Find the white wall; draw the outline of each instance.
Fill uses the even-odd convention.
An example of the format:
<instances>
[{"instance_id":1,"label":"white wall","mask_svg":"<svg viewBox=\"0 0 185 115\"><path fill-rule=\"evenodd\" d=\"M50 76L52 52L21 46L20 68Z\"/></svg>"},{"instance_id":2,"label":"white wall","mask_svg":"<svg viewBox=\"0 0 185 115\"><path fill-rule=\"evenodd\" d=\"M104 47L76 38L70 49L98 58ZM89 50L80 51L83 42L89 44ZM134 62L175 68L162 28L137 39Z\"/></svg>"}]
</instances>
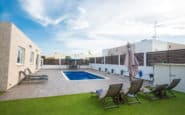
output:
<instances>
[{"instance_id":1,"label":"white wall","mask_svg":"<svg viewBox=\"0 0 185 115\"><path fill-rule=\"evenodd\" d=\"M36 66L36 55L39 55L39 58L41 52L38 46L33 43L22 31L17 28L14 24L6 22L1 22L0 25L0 50L0 74L0 90L5 91L10 88L14 86L18 83L19 83L23 76L19 76L19 71L23 70L26 68L30 68L32 72L33 72L37 71L40 67L40 64L39 64L37 69ZM20 47L21 47L25 49L24 62L23 64L17 64L17 48ZM35 56L34 57L34 63L30 63L30 56L31 52L34 52ZM40 58L37 60L40 62Z\"/></svg>"},{"instance_id":2,"label":"white wall","mask_svg":"<svg viewBox=\"0 0 185 115\"><path fill-rule=\"evenodd\" d=\"M136 53L143 52L148 52L161 51L168 50L168 42L164 41L157 40L151 39L153 40L142 40L141 42L135 43L135 51Z\"/></svg>"},{"instance_id":3,"label":"white wall","mask_svg":"<svg viewBox=\"0 0 185 115\"><path fill-rule=\"evenodd\" d=\"M161 51L168 50L168 42L156 40L153 40L152 49L152 51Z\"/></svg>"},{"instance_id":4,"label":"white wall","mask_svg":"<svg viewBox=\"0 0 185 115\"><path fill-rule=\"evenodd\" d=\"M42 65L42 69L68 69L68 65ZM80 67L79 65L80 69L89 69L90 68L89 65L80 65Z\"/></svg>"},{"instance_id":5,"label":"white wall","mask_svg":"<svg viewBox=\"0 0 185 115\"><path fill-rule=\"evenodd\" d=\"M121 65L107 64L90 64L90 66L92 69L99 70L100 67L101 69L101 71L105 71L105 68L107 68L107 71L110 72L111 72L111 69L114 69L114 71L116 74L120 74L120 71L123 70L126 72L127 75L127 71L128 71L126 66Z\"/></svg>"},{"instance_id":6,"label":"white wall","mask_svg":"<svg viewBox=\"0 0 185 115\"><path fill-rule=\"evenodd\" d=\"M40 57L41 51L38 46L31 41L26 35L13 24L11 24L11 29L10 46L10 52L9 61L8 78L7 89L8 89L14 86L22 80L20 79L24 79L22 78L24 77L19 75L19 71L23 71L25 68L29 68L32 72L35 72L39 70L40 68ZM24 62L23 64L17 64L17 48L20 47L21 47L25 49ZM34 59L33 63L30 63L30 56L31 52L34 52ZM38 63L38 65L37 66L36 61L38 61ZM38 60L37 59L37 54L38 56Z\"/></svg>"},{"instance_id":7,"label":"white wall","mask_svg":"<svg viewBox=\"0 0 185 115\"><path fill-rule=\"evenodd\" d=\"M133 44L133 48L135 52L135 53L148 52L156 51L167 50L167 46L168 42L161 41L157 40L155 40L149 39L151 40L145 39L147 40L143 40L139 42L137 42ZM112 54L111 55L125 54L127 51L126 45L118 47L108 49L104 49L102 53L104 57L105 56Z\"/></svg>"},{"instance_id":8,"label":"white wall","mask_svg":"<svg viewBox=\"0 0 185 115\"><path fill-rule=\"evenodd\" d=\"M104 56L108 56L108 51L111 49L103 49L102 52L103 57Z\"/></svg>"},{"instance_id":9,"label":"white wall","mask_svg":"<svg viewBox=\"0 0 185 115\"><path fill-rule=\"evenodd\" d=\"M185 92L185 65L183 64L157 64L155 65L154 66L154 84L168 84L175 78L180 78L181 80L179 84L175 89L175 90L180 91L181 91Z\"/></svg>"},{"instance_id":10,"label":"white wall","mask_svg":"<svg viewBox=\"0 0 185 115\"><path fill-rule=\"evenodd\" d=\"M140 42L135 43L135 51L136 53L145 52L151 52L152 50L152 40L143 40Z\"/></svg>"},{"instance_id":11,"label":"white wall","mask_svg":"<svg viewBox=\"0 0 185 115\"><path fill-rule=\"evenodd\" d=\"M127 75L128 77L129 72L128 74L128 70L126 66L125 65L121 65L107 64L92 64L91 62L90 67L91 68L96 70L100 70L98 69L101 68L101 71L105 71L105 68L107 68L110 73L112 68L113 70L114 68L114 72L117 74L120 74L122 69L123 71L124 69L124 75ZM153 74L153 67L139 66L139 71L140 69L143 73L143 76L141 78L146 80L150 80L149 74ZM138 78L139 78L139 75L135 76Z\"/></svg>"},{"instance_id":12,"label":"white wall","mask_svg":"<svg viewBox=\"0 0 185 115\"><path fill-rule=\"evenodd\" d=\"M164 41L152 39L147 39L140 41L133 44L132 43L135 53L147 52L162 51L168 50L170 48L168 48L170 44L171 48L170 47L171 51L173 48L173 50L178 49L184 49L185 47L185 45L181 44L172 43ZM125 54L127 51L126 45L124 45L122 46L113 48L105 49L102 51L103 56L114 55L116 55Z\"/></svg>"},{"instance_id":13,"label":"white wall","mask_svg":"<svg viewBox=\"0 0 185 115\"><path fill-rule=\"evenodd\" d=\"M68 67L65 65L42 65L42 67L40 68L45 69L66 69Z\"/></svg>"},{"instance_id":14,"label":"white wall","mask_svg":"<svg viewBox=\"0 0 185 115\"><path fill-rule=\"evenodd\" d=\"M143 72L143 76L140 78L151 81L152 80L149 75L149 74L153 74L153 67L151 66L139 66L139 72L141 70ZM139 75L135 76L138 78L139 78Z\"/></svg>"}]
</instances>

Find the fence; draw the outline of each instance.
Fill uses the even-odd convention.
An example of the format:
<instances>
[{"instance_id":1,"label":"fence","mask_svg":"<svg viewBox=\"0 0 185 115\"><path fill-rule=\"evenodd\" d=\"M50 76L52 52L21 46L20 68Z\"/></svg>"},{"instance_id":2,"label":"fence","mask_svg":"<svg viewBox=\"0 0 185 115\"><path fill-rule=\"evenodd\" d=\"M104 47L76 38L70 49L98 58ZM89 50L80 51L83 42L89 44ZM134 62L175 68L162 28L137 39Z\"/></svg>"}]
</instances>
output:
<instances>
[{"instance_id":1,"label":"fence","mask_svg":"<svg viewBox=\"0 0 185 115\"><path fill-rule=\"evenodd\" d=\"M152 52L148 52L147 55L147 65L150 66L155 63L171 63L184 64L185 62L185 49L181 49L179 50L172 50L166 51Z\"/></svg>"},{"instance_id":2,"label":"fence","mask_svg":"<svg viewBox=\"0 0 185 115\"><path fill-rule=\"evenodd\" d=\"M185 64L185 49L181 49L177 50L161 51L152 52L140 53L135 53L135 55L137 58L140 66L143 66L145 61L146 61L146 65L149 66L150 66L155 63L170 63ZM107 64L124 65L125 56L127 55L123 54L121 55L116 55L101 57L94 57L90 58L90 63L103 64ZM145 58L144 54L145 56L146 54L146 59L143 58Z\"/></svg>"},{"instance_id":3,"label":"fence","mask_svg":"<svg viewBox=\"0 0 185 115\"><path fill-rule=\"evenodd\" d=\"M150 66L155 63L170 63L185 64L185 49L181 49L177 50L161 51L154 52L138 53L135 54L135 55L137 58L140 66L143 66L145 64L145 60L147 66ZM90 60L85 59L75 60L70 60L60 59L62 60L56 59L44 59L44 65L60 65L58 64L65 65L71 65L77 63L79 65L89 65L89 63L104 64L124 65L125 55L126 54L121 54L123 55L116 55L101 57L92 57L88 59ZM144 54L145 56L146 54L146 59L143 58L145 58Z\"/></svg>"},{"instance_id":4,"label":"fence","mask_svg":"<svg viewBox=\"0 0 185 115\"><path fill-rule=\"evenodd\" d=\"M44 60L43 64L46 65L59 65L59 60L57 59L44 59Z\"/></svg>"},{"instance_id":5,"label":"fence","mask_svg":"<svg viewBox=\"0 0 185 115\"><path fill-rule=\"evenodd\" d=\"M124 65L125 55L125 54L121 55L116 55L101 57L96 57L90 58L90 63L105 64L115 64L116 65L121 64L119 65ZM138 60L140 65L143 65L144 63L144 53L136 53L135 56L136 56Z\"/></svg>"},{"instance_id":6,"label":"fence","mask_svg":"<svg viewBox=\"0 0 185 115\"><path fill-rule=\"evenodd\" d=\"M74 65L76 63L78 65L89 65L89 60L84 59L74 60L70 60L60 59L62 60L56 59L44 59L44 63L42 64L47 65Z\"/></svg>"}]
</instances>

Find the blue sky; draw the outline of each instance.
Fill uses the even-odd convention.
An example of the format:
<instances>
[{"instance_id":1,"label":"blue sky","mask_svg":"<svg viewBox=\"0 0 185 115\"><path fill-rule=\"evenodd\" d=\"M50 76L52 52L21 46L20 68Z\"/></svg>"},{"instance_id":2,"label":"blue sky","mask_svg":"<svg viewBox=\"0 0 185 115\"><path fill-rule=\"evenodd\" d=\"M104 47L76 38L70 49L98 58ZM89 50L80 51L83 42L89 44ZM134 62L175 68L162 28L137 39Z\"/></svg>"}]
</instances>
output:
<instances>
[{"instance_id":1,"label":"blue sky","mask_svg":"<svg viewBox=\"0 0 185 115\"><path fill-rule=\"evenodd\" d=\"M185 4L184 0L0 0L0 20L12 22L19 28L33 41L41 48L43 54L49 54L55 52L61 52L69 54L76 53L85 52L89 50L95 53L100 52L105 48L109 48L126 44L128 42L134 42L139 41L143 39L151 39L154 33L153 25L156 20L157 22L157 39L185 44Z\"/></svg>"}]
</instances>

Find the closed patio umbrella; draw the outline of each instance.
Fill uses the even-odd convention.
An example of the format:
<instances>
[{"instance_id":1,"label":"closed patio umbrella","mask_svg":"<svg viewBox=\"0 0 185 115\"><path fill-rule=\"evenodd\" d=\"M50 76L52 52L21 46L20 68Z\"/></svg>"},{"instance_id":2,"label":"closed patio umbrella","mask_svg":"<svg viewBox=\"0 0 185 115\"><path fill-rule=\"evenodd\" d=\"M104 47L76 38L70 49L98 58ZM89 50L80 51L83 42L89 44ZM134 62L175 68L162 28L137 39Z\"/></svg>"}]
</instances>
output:
<instances>
[{"instance_id":1,"label":"closed patio umbrella","mask_svg":"<svg viewBox=\"0 0 185 115\"><path fill-rule=\"evenodd\" d=\"M138 68L139 64L137 59L134 54L133 48L131 48L131 46L128 42L127 47L127 53L125 59L125 64L128 68L129 76L131 82L135 76L136 76L138 72Z\"/></svg>"}]
</instances>

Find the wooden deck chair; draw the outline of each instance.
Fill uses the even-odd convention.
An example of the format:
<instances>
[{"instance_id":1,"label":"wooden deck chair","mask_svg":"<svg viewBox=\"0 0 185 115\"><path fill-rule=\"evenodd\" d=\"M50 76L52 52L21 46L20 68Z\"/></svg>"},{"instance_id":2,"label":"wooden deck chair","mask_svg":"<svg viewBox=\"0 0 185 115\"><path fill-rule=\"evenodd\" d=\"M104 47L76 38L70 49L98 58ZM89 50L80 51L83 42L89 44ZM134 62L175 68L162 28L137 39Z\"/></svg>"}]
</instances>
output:
<instances>
[{"instance_id":1,"label":"wooden deck chair","mask_svg":"<svg viewBox=\"0 0 185 115\"><path fill-rule=\"evenodd\" d=\"M121 91L122 93L123 98L128 104L141 103L137 96L137 94L140 90L143 84L143 80L141 79L138 79L131 81L131 85L128 91L127 91L125 94L123 90ZM129 102L128 97L131 97L136 99L136 101L130 101Z\"/></svg>"},{"instance_id":2,"label":"wooden deck chair","mask_svg":"<svg viewBox=\"0 0 185 115\"><path fill-rule=\"evenodd\" d=\"M106 92L106 90L102 90L96 91L96 93L101 101L102 101L102 104L105 109L110 108L119 107L119 100L120 92L122 88L122 85L124 84L111 84L108 89Z\"/></svg>"},{"instance_id":3,"label":"wooden deck chair","mask_svg":"<svg viewBox=\"0 0 185 115\"><path fill-rule=\"evenodd\" d=\"M172 89L176 87L179 83L181 80L182 79L173 79L171 83L168 85L166 89L167 93L171 94L170 95L170 97L175 97L177 96L173 93Z\"/></svg>"},{"instance_id":4,"label":"wooden deck chair","mask_svg":"<svg viewBox=\"0 0 185 115\"><path fill-rule=\"evenodd\" d=\"M143 92L147 98L151 100L155 100L163 98L167 95L165 94L166 86L167 88L168 84L159 84L161 85L157 85L154 87L145 88L143 91Z\"/></svg>"}]
</instances>

